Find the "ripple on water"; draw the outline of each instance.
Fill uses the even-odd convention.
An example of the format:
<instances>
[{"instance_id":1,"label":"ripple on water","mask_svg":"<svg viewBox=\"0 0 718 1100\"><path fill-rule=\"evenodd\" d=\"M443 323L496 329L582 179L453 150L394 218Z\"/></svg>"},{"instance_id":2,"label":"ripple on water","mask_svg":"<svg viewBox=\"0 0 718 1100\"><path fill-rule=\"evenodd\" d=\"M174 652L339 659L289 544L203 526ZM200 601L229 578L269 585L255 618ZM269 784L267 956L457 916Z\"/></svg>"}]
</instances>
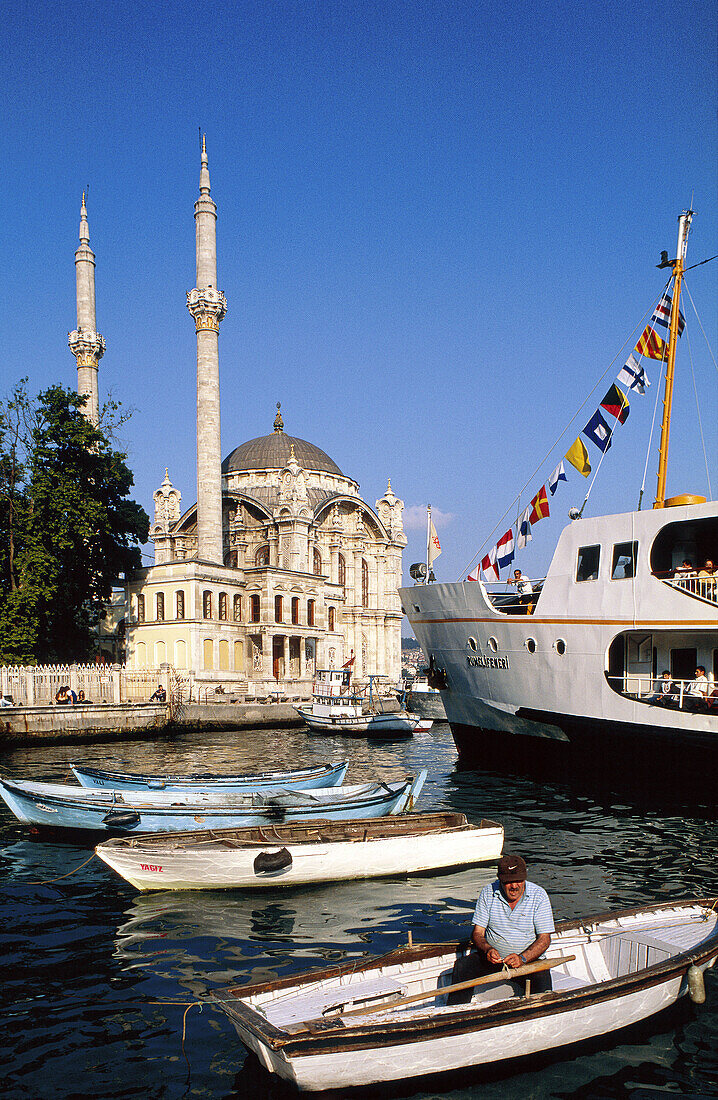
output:
<instances>
[{"instance_id":1,"label":"ripple on water","mask_svg":"<svg viewBox=\"0 0 718 1100\"><path fill-rule=\"evenodd\" d=\"M186 1005L229 983L263 980L394 948L412 930L414 941L438 942L468 933L476 894L492 871L479 868L450 874L282 891L138 894L97 860L79 867L92 854L92 839L34 840L2 809L0 819L0 945L5 1011L0 1044L6 1097L95 1095L105 1097L283 1097L297 1094L263 1074L242 1048L224 1015L208 1007L188 1011L184 1061L181 1040ZM151 744L31 747L13 752L5 763L37 777L64 777L70 759L128 770L238 772L348 758L348 782L399 778L427 766L429 774L419 809L448 809L503 822L507 848L526 855L531 876L549 889L557 916L569 917L681 895L718 893L716 813L692 801L690 791L676 792L669 803L624 791L495 772L459 771L447 726L440 726L413 739L390 742L312 737L297 729L184 736ZM569 1059L535 1061L510 1073L477 1073L376 1091L372 1095L523 1100L548 1097L718 1096L718 974L707 978L708 1004L698 1011L690 1006L627 1037ZM81 868L60 883L47 881Z\"/></svg>"}]
</instances>

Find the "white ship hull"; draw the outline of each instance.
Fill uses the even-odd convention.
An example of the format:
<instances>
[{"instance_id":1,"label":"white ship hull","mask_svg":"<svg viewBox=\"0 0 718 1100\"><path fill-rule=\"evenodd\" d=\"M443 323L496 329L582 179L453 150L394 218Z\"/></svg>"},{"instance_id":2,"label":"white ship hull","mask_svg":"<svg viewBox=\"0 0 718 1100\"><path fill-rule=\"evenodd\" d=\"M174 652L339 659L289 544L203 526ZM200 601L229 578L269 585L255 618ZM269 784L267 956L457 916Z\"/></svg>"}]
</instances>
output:
<instances>
[{"instance_id":1,"label":"white ship hull","mask_svg":"<svg viewBox=\"0 0 718 1100\"><path fill-rule=\"evenodd\" d=\"M532 614L516 614L493 604L482 582L422 585L401 590L402 603L416 635L437 676L446 685L440 694L461 756L471 756L480 732L512 735L514 743L527 747L525 736L574 743L610 732L612 737L718 748L718 706L693 710L687 693L675 707L658 706L647 701L663 668L673 670L678 661L705 665L711 685L718 656L718 609L715 586L677 587L664 563L684 551L690 537L707 541L718 536L718 507L714 502L579 520L564 529ZM610 574L616 545L637 543L636 576L616 579ZM598 577L576 581L576 562L582 547L601 546Z\"/></svg>"}]
</instances>

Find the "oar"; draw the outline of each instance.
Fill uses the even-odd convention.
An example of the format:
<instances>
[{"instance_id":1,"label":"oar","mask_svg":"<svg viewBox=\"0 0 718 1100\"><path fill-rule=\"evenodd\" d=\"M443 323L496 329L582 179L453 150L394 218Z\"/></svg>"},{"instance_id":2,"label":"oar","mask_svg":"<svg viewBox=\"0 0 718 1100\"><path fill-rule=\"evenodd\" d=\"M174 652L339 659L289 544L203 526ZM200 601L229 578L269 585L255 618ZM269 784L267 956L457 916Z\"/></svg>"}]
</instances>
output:
<instances>
[{"instance_id":1,"label":"oar","mask_svg":"<svg viewBox=\"0 0 718 1100\"><path fill-rule=\"evenodd\" d=\"M354 1009L338 1014L342 1019L353 1016L363 1016L380 1012L385 1012L391 1009L455 991L495 982L499 980L511 980L547 970L575 959L576 955L567 955L557 959L542 960L506 971L500 971L444 987L437 987L427 991L386 1003L366 1008Z\"/></svg>"}]
</instances>

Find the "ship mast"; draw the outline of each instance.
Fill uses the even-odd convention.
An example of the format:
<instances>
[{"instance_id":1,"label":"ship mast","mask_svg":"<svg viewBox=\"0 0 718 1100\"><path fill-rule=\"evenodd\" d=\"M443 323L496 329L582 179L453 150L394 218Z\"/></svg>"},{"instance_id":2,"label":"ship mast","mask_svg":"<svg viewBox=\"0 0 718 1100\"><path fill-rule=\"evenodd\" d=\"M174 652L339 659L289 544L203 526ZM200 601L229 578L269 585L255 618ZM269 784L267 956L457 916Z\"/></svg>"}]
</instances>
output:
<instances>
[{"instance_id":1,"label":"ship mast","mask_svg":"<svg viewBox=\"0 0 718 1100\"><path fill-rule=\"evenodd\" d=\"M665 504L667 469L675 359L679 322L679 303L688 234L693 216L693 210L683 211L679 218L677 254L673 268L674 283L670 323L670 332L666 364L665 391L659 455L659 462L657 488L654 508L663 508Z\"/></svg>"}]
</instances>

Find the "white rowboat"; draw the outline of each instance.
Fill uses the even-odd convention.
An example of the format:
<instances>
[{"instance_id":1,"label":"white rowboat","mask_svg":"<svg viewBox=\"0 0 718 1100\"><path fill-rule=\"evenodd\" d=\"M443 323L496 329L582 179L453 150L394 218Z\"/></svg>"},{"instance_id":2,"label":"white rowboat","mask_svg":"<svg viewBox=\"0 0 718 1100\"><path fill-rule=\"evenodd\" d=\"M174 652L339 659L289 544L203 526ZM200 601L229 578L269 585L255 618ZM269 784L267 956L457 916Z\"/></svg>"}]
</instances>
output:
<instances>
[{"instance_id":1,"label":"white rowboat","mask_svg":"<svg viewBox=\"0 0 718 1100\"><path fill-rule=\"evenodd\" d=\"M299 824L180 833L171 836L151 835L114 838L96 846L96 854L109 866L139 890L160 890L274 887L391 876L467 866L499 859L505 832L499 823L484 820L478 825L470 825L462 813L433 813L374 819Z\"/></svg>"},{"instance_id":2,"label":"white rowboat","mask_svg":"<svg viewBox=\"0 0 718 1100\"><path fill-rule=\"evenodd\" d=\"M649 906L560 923L547 954L553 979L553 992L526 996L522 984L500 974L493 980L478 979L472 1002L461 1005L446 1005L453 966L462 945L426 945L399 949L381 957L260 984L224 990L212 997L231 1018L240 1038L267 1069L307 1090L362 1086L503 1061L562 1048L622 1029L662 1011L690 991L694 1001L704 997L703 972L718 959L718 897ZM547 964L539 961L521 970L542 970Z\"/></svg>"}]
</instances>

